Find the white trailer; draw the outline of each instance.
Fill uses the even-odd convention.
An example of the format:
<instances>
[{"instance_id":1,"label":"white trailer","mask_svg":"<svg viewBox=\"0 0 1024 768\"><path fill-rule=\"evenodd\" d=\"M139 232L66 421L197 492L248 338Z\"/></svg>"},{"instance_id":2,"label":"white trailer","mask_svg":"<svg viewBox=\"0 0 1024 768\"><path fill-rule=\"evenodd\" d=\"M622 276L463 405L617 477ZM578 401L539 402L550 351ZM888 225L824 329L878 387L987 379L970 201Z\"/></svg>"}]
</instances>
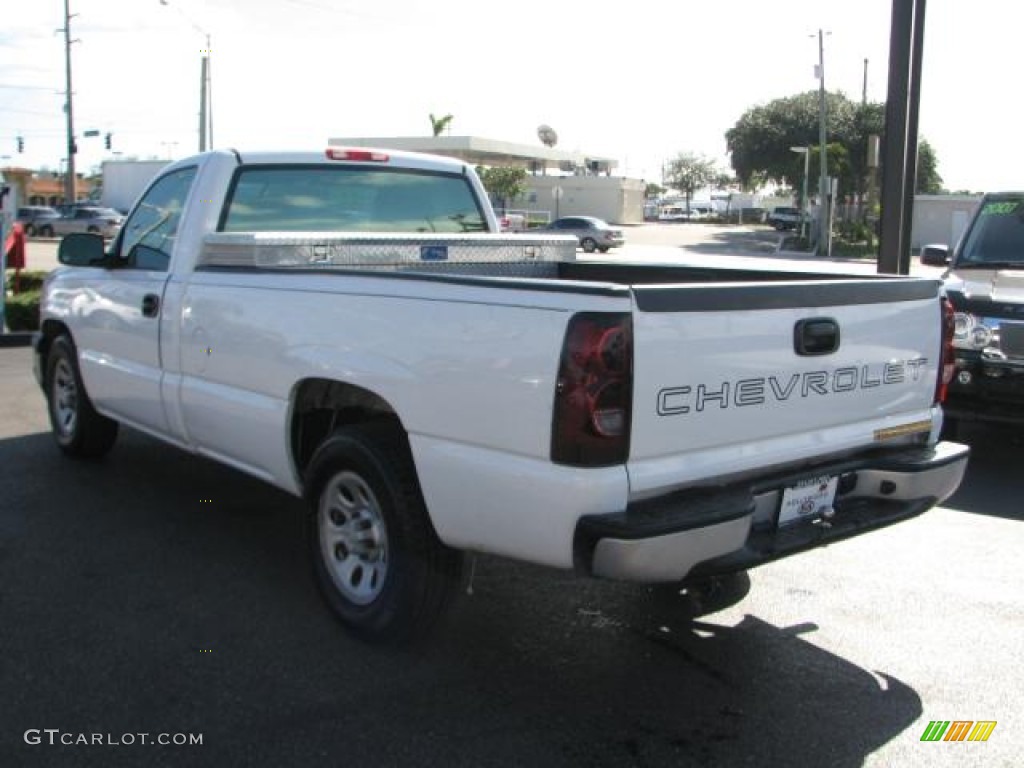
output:
<instances>
[{"instance_id":1,"label":"white trailer","mask_svg":"<svg viewBox=\"0 0 1024 768\"><path fill-rule=\"evenodd\" d=\"M126 213L160 170L169 163L164 160L109 160L102 163L102 171L103 185L101 197L101 205Z\"/></svg>"}]
</instances>

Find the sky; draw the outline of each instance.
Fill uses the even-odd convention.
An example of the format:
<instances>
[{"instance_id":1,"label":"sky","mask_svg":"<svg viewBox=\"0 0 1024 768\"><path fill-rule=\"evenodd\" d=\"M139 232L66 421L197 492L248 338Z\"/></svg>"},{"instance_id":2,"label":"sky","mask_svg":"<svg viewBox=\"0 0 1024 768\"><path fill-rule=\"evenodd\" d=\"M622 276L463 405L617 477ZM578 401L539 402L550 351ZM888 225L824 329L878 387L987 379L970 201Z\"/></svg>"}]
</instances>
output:
<instances>
[{"instance_id":1,"label":"sky","mask_svg":"<svg viewBox=\"0 0 1024 768\"><path fill-rule=\"evenodd\" d=\"M867 98L886 100L891 0L650 0L640 3L525 0L490 5L474 0L117 0L70 0L75 131L78 139L77 169L87 172L115 153L142 158L182 158L198 150L199 57L210 35L214 146L242 149L321 149L329 138L376 136L430 136L430 115L453 114L450 135L472 135L539 146L536 128L545 123L558 131L558 148L618 159L618 174L659 182L662 163L683 151L705 155L729 170L725 134L748 108L817 88L818 30L824 30L825 85L860 100L867 58ZM1010 0L928 0L919 134L934 147L946 189L980 191L1024 187L1017 140L1024 116L1016 80L1024 5ZM0 33L0 164L59 170L65 153L63 0L4 0L18 12L4 13ZM111 133L112 151L104 149L105 133Z\"/></svg>"}]
</instances>

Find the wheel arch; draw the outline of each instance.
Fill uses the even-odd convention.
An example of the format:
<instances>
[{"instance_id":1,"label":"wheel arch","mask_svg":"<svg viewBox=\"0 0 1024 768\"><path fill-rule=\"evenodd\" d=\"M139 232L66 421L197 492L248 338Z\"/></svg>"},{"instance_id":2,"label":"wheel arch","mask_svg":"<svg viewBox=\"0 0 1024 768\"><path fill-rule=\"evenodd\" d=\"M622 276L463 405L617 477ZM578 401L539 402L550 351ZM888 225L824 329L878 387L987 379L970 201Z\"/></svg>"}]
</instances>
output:
<instances>
[{"instance_id":1,"label":"wheel arch","mask_svg":"<svg viewBox=\"0 0 1024 768\"><path fill-rule=\"evenodd\" d=\"M305 493L305 475L315 451L338 427L371 422L391 422L405 435L405 429L394 407L383 397L365 388L338 380L313 377L300 380L293 386L289 411L289 449L294 472L300 487Z\"/></svg>"},{"instance_id":2,"label":"wheel arch","mask_svg":"<svg viewBox=\"0 0 1024 768\"><path fill-rule=\"evenodd\" d=\"M40 356L40 360L43 366L42 370L45 370L45 362L54 339L62 335L66 335L74 345L74 339L70 330L64 322L51 318L47 318L40 324L40 337L36 349L36 353Z\"/></svg>"}]
</instances>

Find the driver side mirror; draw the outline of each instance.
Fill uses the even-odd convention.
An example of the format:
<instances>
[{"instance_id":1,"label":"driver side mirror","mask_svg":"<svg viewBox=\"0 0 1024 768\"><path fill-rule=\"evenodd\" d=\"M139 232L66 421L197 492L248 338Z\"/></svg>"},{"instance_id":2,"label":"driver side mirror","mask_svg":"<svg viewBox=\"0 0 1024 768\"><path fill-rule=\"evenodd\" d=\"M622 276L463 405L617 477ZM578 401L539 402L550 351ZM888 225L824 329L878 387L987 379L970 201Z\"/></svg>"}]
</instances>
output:
<instances>
[{"instance_id":1,"label":"driver side mirror","mask_svg":"<svg viewBox=\"0 0 1024 768\"><path fill-rule=\"evenodd\" d=\"M100 267L105 265L106 255L103 236L93 233L73 233L65 236L61 241L58 248L58 260L62 265L84 267Z\"/></svg>"},{"instance_id":2,"label":"driver side mirror","mask_svg":"<svg viewBox=\"0 0 1024 768\"><path fill-rule=\"evenodd\" d=\"M925 265L936 266L947 266L950 262L949 246L936 244L934 245L926 245L921 248L920 262Z\"/></svg>"}]
</instances>

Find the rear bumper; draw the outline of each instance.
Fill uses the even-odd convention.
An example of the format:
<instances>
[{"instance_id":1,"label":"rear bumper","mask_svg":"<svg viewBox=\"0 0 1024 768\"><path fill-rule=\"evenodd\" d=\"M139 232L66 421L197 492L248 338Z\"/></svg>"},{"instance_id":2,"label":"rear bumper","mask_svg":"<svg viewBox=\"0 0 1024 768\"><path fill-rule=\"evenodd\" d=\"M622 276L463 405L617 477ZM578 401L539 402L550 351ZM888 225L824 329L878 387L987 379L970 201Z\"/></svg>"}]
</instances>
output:
<instances>
[{"instance_id":1,"label":"rear bumper","mask_svg":"<svg viewBox=\"0 0 1024 768\"><path fill-rule=\"evenodd\" d=\"M577 562L595 576L643 582L674 582L688 577L735 572L880 528L917 515L948 498L961 483L969 453L968 447L944 441L933 448L914 448L895 453L875 454L807 469L799 473L761 478L747 486L686 491L630 505L624 512L582 517L577 525L575 539ZM804 479L829 475L840 477L832 518L804 520L781 527L776 523L783 490Z\"/></svg>"}]
</instances>

